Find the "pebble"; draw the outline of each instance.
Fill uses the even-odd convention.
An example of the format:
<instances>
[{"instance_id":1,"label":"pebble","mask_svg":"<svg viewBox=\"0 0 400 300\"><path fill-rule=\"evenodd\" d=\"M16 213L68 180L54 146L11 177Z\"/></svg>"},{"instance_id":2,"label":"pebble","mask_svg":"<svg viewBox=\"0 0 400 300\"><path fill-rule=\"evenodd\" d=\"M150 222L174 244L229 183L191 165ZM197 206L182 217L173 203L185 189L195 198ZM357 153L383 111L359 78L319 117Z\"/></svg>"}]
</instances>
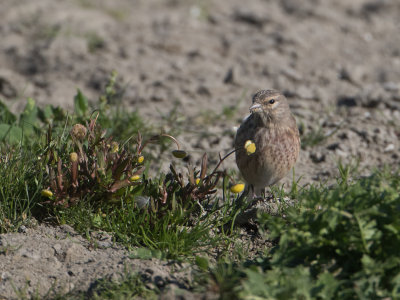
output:
<instances>
[{"instance_id":1,"label":"pebble","mask_svg":"<svg viewBox=\"0 0 400 300\"><path fill-rule=\"evenodd\" d=\"M389 144L389 146L388 144L384 150L385 153L389 152L393 152L391 151L395 150L395 148L394 144Z\"/></svg>"},{"instance_id":2,"label":"pebble","mask_svg":"<svg viewBox=\"0 0 400 300\"><path fill-rule=\"evenodd\" d=\"M26 233L27 231L27 230L26 226L22 225L18 228L18 232L21 233Z\"/></svg>"}]
</instances>

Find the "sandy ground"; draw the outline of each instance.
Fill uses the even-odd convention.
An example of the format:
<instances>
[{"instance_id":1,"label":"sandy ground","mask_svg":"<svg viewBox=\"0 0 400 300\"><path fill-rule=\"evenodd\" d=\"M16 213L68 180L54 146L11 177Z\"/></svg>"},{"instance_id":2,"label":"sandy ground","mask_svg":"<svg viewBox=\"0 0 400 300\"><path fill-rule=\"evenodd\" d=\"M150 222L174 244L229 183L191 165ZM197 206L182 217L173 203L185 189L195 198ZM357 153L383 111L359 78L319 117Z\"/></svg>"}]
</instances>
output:
<instances>
[{"instance_id":1,"label":"sandy ground","mask_svg":"<svg viewBox=\"0 0 400 300\"><path fill-rule=\"evenodd\" d=\"M229 151L232 147L234 128L248 112L251 95L259 89L270 88L281 90L286 94L303 135L303 142L310 138L313 131L328 137L316 145L305 144L295 170L301 185L332 179L337 173L338 160L358 162L361 174L368 174L376 167L387 165L398 166L400 144L400 3L396 0L335 0L252 0L244 5L243 1L133 0L100 1L88 0L63 1L41 0L0 1L0 97L16 111L22 108L27 97L33 97L41 105L50 103L71 109L75 92L78 87L93 100L97 99L112 71L117 70L122 99L119 104L131 110L139 110L148 124L159 124L168 119L176 126L182 126L179 138L196 159L204 150L215 155ZM233 158L224 167L235 168ZM283 182L288 184L292 180L289 175Z\"/></svg>"}]
</instances>

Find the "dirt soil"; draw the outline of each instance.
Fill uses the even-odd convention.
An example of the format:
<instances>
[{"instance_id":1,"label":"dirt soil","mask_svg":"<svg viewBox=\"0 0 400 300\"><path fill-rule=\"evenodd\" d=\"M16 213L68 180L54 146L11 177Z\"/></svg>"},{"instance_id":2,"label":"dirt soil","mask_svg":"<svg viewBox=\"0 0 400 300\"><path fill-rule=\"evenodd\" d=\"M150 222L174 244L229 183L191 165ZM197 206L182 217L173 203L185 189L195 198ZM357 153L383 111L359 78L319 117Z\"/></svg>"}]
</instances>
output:
<instances>
[{"instance_id":1,"label":"dirt soil","mask_svg":"<svg viewBox=\"0 0 400 300\"><path fill-rule=\"evenodd\" d=\"M396 0L280 0L252 0L244 4L239 0L222 1L212 0L117 0L113 1L91 0L54 1L50 0L15 0L0 2L0 97L15 110L21 110L27 97L32 97L41 105L50 103L71 109L77 87L94 100L98 97L113 70L117 71L122 94L121 105L131 110L138 110L148 124L160 124L167 119L175 126L181 126L181 133L178 137L196 160L203 151L216 155L231 150L235 127L248 112L251 95L259 89L272 88L284 91L303 134L303 149L296 167L296 177L300 177L300 185L333 179L337 172L337 161L358 162L360 174L368 174L376 167L386 165L397 166L400 160L400 2ZM115 273L126 258L121 249L89 249L85 240L77 236L77 242L67 246L66 240L58 241L57 234L64 229L39 226L36 230L0 236L1 246L18 245L18 250L0 253L0 298L14 298L12 284L23 289L24 278L32 278L26 289L29 296L36 292L43 296L53 282L68 282L61 291L68 291L74 288L86 289L94 279ZM43 266L43 259L58 267L50 274ZM225 168L236 168L232 159L225 163ZM322 141L314 145L310 138L321 136ZM58 250L71 253L60 260ZM107 267L98 269L99 256ZM289 185L292 179L289 175L283 182ZM83 276L78 275L83 267L87 269ZM40 247L47 247L45 252L37 252ZM172 126L165 125L166 132Z\"/></svg>"},{"instance_id":2,"label":"dirt soil","mask_svg":"<svg viewBox=\"0 0 400 300\"><path fill-rule=\"evenodd\" d=\"M91 242L78 234L68 225L56 227L41 225L33 228L20 228L20 233L15 233L0 235L0 299L12 299L17 296L21 298L32 296L51 299L55 293L61 294L71 292L86 292L90 295L96 279L103 278L117 282L128 272L140 274L142 279L149 288L158 288L164 290L164 295L173 297L178 290L182 295L189 288L192 280L192 271L187 265L152 259L136 259L126 250L122 247L113 243L109 234L102 232L93 233Z\"/></svg>"}]
</instances>

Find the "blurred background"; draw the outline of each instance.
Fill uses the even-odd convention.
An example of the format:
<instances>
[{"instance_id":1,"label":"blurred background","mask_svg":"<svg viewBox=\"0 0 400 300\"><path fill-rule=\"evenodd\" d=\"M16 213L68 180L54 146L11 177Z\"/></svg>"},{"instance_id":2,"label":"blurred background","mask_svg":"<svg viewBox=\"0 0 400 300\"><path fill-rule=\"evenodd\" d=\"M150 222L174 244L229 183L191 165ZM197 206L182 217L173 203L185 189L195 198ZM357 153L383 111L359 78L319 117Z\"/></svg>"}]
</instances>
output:
<instances>
[{"instance_id":1,"label":"blurred background","mask_svg":"<svg viewBox=\"0 0 400 300\"><path fill-rule=\"evenodd\" d=\"M225 1L209 0L117 0L113 1L89 0L15 0L0 2L0 99L17 112L25 105L27 97L33 97L39 105L54 104L71 110L77 87L95 103L106 85L113 70L117 72L118 95L112 105L139 112L145 123L174 133L196 161L205 150L216 157L219 152L223 154L231 149L236 127L247 114L252 95L259 89L274 88L284 92L296 117L302 136L302 153L296 168L296 176L302 184L329 179L336 175L338 161L358 165L360 174L369 174L374 167L398 165L400 144L400 2L396 0L280 0ZM225 162L227 168L235 168L233 158ZM288 176L286 182L293 180Z\"/></svg>"}]
</instances>

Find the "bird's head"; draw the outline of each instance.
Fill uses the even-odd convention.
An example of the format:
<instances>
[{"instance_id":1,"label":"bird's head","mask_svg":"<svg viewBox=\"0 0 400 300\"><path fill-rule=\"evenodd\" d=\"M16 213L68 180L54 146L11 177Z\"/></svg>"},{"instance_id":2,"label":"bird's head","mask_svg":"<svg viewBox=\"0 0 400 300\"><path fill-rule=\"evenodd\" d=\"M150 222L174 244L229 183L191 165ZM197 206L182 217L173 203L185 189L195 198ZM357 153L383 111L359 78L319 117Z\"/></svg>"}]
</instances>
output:
<instances>
[{"instance_id":1,"label":"bird's head","mask_svg":"<svg viewBox=\"0 0 400 300\"><path fill-rule=\"evenodd\" d=\"M278 91L274 90L261 90L256 93L253 97L253 101L250 108L250 113L255 116L260 118L265 125L272 123L284 122L286 118L290 118L291 114L287 100L285 96Z\"/></svg>"}]
</instances>

